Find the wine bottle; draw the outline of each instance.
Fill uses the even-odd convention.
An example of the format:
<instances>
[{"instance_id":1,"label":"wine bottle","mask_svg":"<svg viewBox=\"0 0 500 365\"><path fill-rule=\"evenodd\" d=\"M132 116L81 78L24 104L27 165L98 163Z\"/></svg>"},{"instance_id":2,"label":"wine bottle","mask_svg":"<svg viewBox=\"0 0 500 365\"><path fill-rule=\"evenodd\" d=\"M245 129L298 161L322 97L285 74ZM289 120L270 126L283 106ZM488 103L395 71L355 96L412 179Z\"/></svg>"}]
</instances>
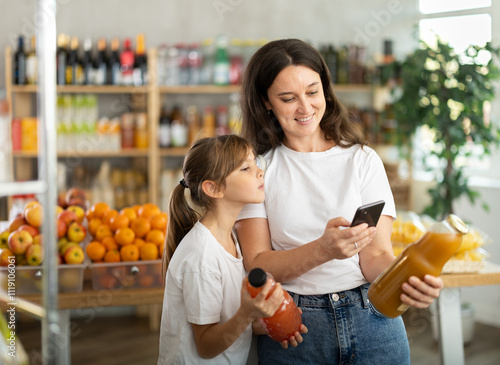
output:
<instances>
[{"instance_id":1,"label":"wine bottle","mask_svg":"<svg viewBox=\"0 0 500 365\"><path fill-rule=\"evenodd\" d=\"M109 65L108 69L109 73L109 84L113 85L117 85L121 84L120 58L119 49L119 38L114 38L111 42L111 52L109 60Z\"/></svg>"},{"instance_id":2,"label":"wine bottle","mask_svg":"<svg viewBox=\"0 0 500 365\"><path fill-rule=\"evenodd\" d=\"M36 41L35 36L31 36L31 46L27 53L26 58L26 78L27 84L29 84L33 85L37 83L37 68L36 45Z\"/></svg>"},{"instance_id":3,"label":"wine bottle","mask_svg":"<svg viewBox=\"0 0 500 365\"><path fill-rule=\"evenodd\" d=\"M81 66L81 63L78 52L79 50L79 42L77 37L73 36L70 41L70 49L67 62L66 69L66 84L71 85L78 85L82 84L83 78L82 76L83 74Z\"/></svg>"},{"instance_id":4,"label":"wine bottle","mask_svg":"<svg viewBox=\"0 0 500 365\"><path fill-rule=\"evenodd\" d=\"M107 83L107 65L106 42L106 38L100 38L97 43L97 53L93 65L93 84L98 85L103 85Z\"/></svg>"},{"instance_id":5,"label":"wine bottle","mask_svg":"<svg viewBox=\"0 0 500 365\"><path fill-rule=\"evenodd\" d=\"M121 84L130 86L133 85L133 79L134 57L134 53L131 47L131 41L128 37L124 41L123 49L120 55L120 62L121 80Z\"/></svg>"},{"instance_id":6,"label":"wine bottle","mask_svg":"<svg viewBox=\"0 0 500 365\"><path fill-rule=\"evenodd\" d=\"M66 72L68 53L67 46L68 48L68 37L64 34L59 34L57 42L57 52L56 56L57 60L57 85L66 85Z\"/></svg>"},{"instance_id":7,"label":"wine bottle","mask_svg":"<svg viewBox=\"0 0 500 365\"><path fill-rule=\"evenodd\" d=\"M145 37L143 33L137 35L136 42L136 50L134 63L133 76L133 83L135 86L139 86L147 84L147 57L145 53Z\"/></svg>"},{"instance_id":8,"label":"wine bottle","mask_svg":"<svg viewBox=\"0 0 500 365\"><path fill-rule=\"evenodd\" d=\"M81 63L83 76L82 84L89 85L93 83L93 67L92 46L92 42L91 38L85 38L83 45L83 50L84 52Z\"/></svg>"},{"instance_id":9,"label":"wine bottle","mask_svg":"<svg viewBox=\"0 0 500 365\"><path fill-rule=\"evenodd\" d=\"M18 46L13 58L13 84L24 85L26 82L26 57L24 49L24 38L21 34L18 38Z\"/></svg>"}]
</instances>

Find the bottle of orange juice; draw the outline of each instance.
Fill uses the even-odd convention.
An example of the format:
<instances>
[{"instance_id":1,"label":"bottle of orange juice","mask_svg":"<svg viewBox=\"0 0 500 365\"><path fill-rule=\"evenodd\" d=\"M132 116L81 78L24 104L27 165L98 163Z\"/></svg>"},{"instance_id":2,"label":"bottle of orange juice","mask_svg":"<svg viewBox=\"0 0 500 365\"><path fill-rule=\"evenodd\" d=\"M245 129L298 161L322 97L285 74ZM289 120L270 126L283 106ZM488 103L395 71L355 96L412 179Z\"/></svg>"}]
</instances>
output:
<instances>
[{"instance_id":1,"label":"bottle of orange juice","mask_svg":"<svg viewBox=\"0 0 500 365\"><path fill-rule=\"evenodd\" d=\"M281 305L272 317L260 318L259 321L268 334L274 341L281 342L288 339L297 331L299 331L302 323L301 315L293 299L287 291L283 289L284 298ZM262 288L269 278L273 286L267 297L271 295L275 288L275 281L272 275L259 268L255 268L248 273L248 280L247 289L253 298L262 290Z\"/></svg>"},{"instance_id":2,"label":"bottle of orange juice","mask_svg":"<svg viewBox=\"0 0 500 365\"><path fill-rule=\"evenodd\" d=\"M468 232L466 224L455 215L450 214L445 221L433 224L420 240L407 246L403 251L376 279L371 285L368 292L368 296L374 307L387 317L394 318L404 313L409 306L401 302L400 297L403 293L402 284L408 281L410 276L415 276L421 279L427 274L439 277L445 264L456 252L460 248L462 241L462 236Z\"/></svg>"}]
</instances>

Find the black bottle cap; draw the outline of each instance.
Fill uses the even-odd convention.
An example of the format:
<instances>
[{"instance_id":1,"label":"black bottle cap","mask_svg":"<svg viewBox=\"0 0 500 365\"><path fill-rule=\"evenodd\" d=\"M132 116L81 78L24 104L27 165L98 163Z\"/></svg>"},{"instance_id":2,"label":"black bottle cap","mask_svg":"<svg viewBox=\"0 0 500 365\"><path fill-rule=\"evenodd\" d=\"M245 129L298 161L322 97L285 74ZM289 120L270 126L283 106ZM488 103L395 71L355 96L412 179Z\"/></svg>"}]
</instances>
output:
<instances>
[{"instance_id":1,"label":"black bottle cap","mask_svg":"<svg viewBox=\"0 0 500 365\"><path fill-rule=\"evenodd\" d=\"M265 271L259 268L255 268L250 271L248 275L248 279L250 284L254 287L260 287L264 285L266 283L267 279L267 275Z\"/></svg>"}]
</instances>

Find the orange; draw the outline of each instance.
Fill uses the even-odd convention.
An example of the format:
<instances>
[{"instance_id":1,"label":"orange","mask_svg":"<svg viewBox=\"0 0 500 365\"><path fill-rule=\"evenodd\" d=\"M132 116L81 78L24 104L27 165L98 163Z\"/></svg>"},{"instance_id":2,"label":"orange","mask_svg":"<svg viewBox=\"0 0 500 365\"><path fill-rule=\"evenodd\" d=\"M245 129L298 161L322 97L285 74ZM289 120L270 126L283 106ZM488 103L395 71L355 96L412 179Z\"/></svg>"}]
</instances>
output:
<instances>
[{"instance_id":1,"label":"orange","mask_svg":"<svg viewBox=\"0 0 500 365\"><path fill-rule=\"evenodd\" d=\"M166 229L168 220L167 215L167 214L162 212L153 216L150 218L151 228L153 229L157 229L162 231Z\"/></svg>"},{"instance_id":2,"label":"orange","mask_svg":"<svg viewBox=\"0 0 500 365\"><path fill-rule=\"evenodd\" d=\"M111 237L105 237L102 241L101 243L105 246L106 250L118 249L119 247L114 238L115 237L109 236Z\"/></svg>"},{"instance_id":3,"label":"orange","mask_svg":"<svg viewBox=\"0 0 500 365\"><path fill-rule=\"evenodd\" d=\"M88 208L85 212L85 216L89 222L92 218L94 218L94 214L92 210L90 209L92 208Z\"/></svg>"},{"instance_id":4,"label":"orange","mask_svg":"<svg viewBox=\"0 0 500 365\"><path fill-rule=\"evenodd\" d=\"M151 242L157 245L161 245L164 242L165 238L165 234L161 231L156 229L152 229L146 236L145 240L148 242Z\"/></svg>"},{"instance_id":5,"label":"orange","mask_svg":"<svg viewBox=\"0 0 500 365\"><path fill-rule=\"evenodd\" d=\"M121 261L121 257L120 253L117 249L113 249L108 251L107 251L104 257L104 262L119 262Z\"/></svg>"},{"instance_id":6,"label":"orange","mask_svg":"<svg viewBox=\"0 0 500 365\"><path fill-rule=\"evenodd\" d=\"M156 260L158 257L158 247L157 245L153 243L147 242L141 247L140 248L140 259L143 260Z\"/></svg>"},{"instance_id":7,"label":"orange","mask_svg":"<svg viewBox=\"0 0 500 365\"><path fill-rule=\"evenodd\" d=\"M118 211L114 209L111 209L102 216L103 223L108 224L110 227L111 225L111 219L116 216L119 215Z\"/></svg>"},{"instance_id":8,"label":"orange","mask_svg":"<svg viewBox=\"0 0 500 365\"><path fill-rule=\"evenodd\" d=\"M138 210L142 207L140 204L135 204L137 205L133 205L131 208L137 213L135 214L138 214Z\"/></svg>"},{"instance_id":9,"label":"orange","mask_svg":"<svg viewBox=\"0 0 500 365\"><path fill-rule=\"evenodd\" d=\"M133 244L139 247L139 248L143 246L146 242L143 239L136 237L133 242Z\"/></svg>"},{"instance_id":10,"label":"orange","mask_svg":"<svg viewBox=\"0 0 500 365\"><path fill-rule=\"evenodd\" d=\"M139 218L140 217L148 219L157 214L161 213L161 212L160 208L156 205L151 203L147 203L142 205L142 206L138 211Z\"/></svg>"},{"instance_id":11,"label":"orange","mask_svg":"<svg viewBox=\"0 0 500 365\"><path fill-rule=\"evenodd\" d=\"M132 229L128 227L123 227L125 228L119 228L115 233L115 237L114 235L117 244L121 246L132 244L135 238L135 234L133 230Z\"/></svg>"},{"instance_id":12,"label":"orange","mask_svg":"<svg viewBox=\"0 0 500 365\"><path fill-rule=\"evenodd\" d=\"M110 218L110 226L113 231L115 231L119 229L120 228L124 228L129 226L130 220L125 214L119 214Z\"/></svg>"},{"instance_id":13,"label":"orange","mask_svg":"<svg viewBox=\"0 0 500 365\"><path fill-rule=\"evenodd\" d=\"M110 208L107 203L101 202L97 202L99 203L96 203L91 207L90 212L94 218L101 218L104 214L110 210Z\"/></svg>"},{"instance_id":14,"label":"orange","mask_svg":"<svg viewBox=\"0 0 500 365\"><path fill-rule=\"evenodd\" d=\"M160 258L163 258L165 247L165 239L162 244L158 245L159 250L159 254Z\"/></svg>"},{"instance_id":15,"label":"orange","mask_svg":"<svg viewBox=\"0 0 500 365\"><path fill-rule=\"evenodd\" d=\"M130 227L135 233L137 237L141 237L139 238L145 237L150 230L151 228L151 224L149 220L148 219L139 217L131 222Z\"/></svg>"},{"instance_id":16,"label":"orange","mask_svg":"<svg viewBox=\"0 0 500 365\"><path fill-rule=\"evenodd\" d=\"M132 244L128 244L123 246L122 246L120 250L120 254L123 261L135 261L139 260L140 255L139 248L136 246Z\"/></svg>"},{"instance_id":17,"label":"orange","mask_svg":"<svg viewBox=\"0 0 500 365\"><path fill-rule=\"evenodd\" d=\"M97 228L102 224L102 220L99 218L91 218L88 222L88 228L89 232L93 235L95 235Z\"/></svg>"},{"instance_id":18,"label":"orange","mask_svg":"<svg viewBox=\"0 0 500 365\"><path fill-rule=\"evenodd\" d=\"M136 210L130 207L126 207L119 211L121 212L118 213L123 214L128 217L130 221L131 221L135 220L138 216Z\"/></svg>"},{"instance_id":19,"label":"orange","mask_svg":"<svg viewBox=\"0 0 500 365\"><path fill-rule=\"evenodd\" d=\"M97 227L97 228L94 236L95 240L102 242L104 238L113 236L113 233L111 229L108 225L104 224L102 224Z\"/></svg>"},{"instance_id":20,"label":"orange","mask_svg":"<svg viewBox=\"0 0 500 365\"><path fill-rule=\"evenodd\" d=\"M153 284L154 280L154 279L153 275L147 274L143 274L145 275L141 275L138 279L139 285L142 287L149 287Z\"/></svg>"},{"instance_id":21,"label":"orange","mask_svg":"<svg viewBox=\"0 0 500 365\"><path fill-rule=\"evenodd\" d=\"M103 259L106 253L106 247L101 243L97 241L93 241L88 244L86 248L86 252L90 259L95 262Z\"/></svg>"}]
</instances>

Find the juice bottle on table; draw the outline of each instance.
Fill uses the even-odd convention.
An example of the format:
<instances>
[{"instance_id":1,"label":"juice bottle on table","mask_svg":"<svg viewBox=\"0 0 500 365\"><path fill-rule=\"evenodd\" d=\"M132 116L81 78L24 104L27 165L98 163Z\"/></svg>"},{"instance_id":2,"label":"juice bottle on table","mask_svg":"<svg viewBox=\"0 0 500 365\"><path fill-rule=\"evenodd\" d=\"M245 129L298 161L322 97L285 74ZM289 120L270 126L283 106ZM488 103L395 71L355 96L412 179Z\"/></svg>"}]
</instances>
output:
<instances>
[{"instance_id":1,"label":"juice bottle on table","mask_svg":"<svg viewBox=\"0 0 500 365\"><path fill-rule=\"evenodd\" d=\"M288 339L297 331L299 331L300 326L302 323L300 313L292 298L287 291L283 290L284 298L282 304L273 316L265 318L260 318L259 321L268 334L274 341L281 342ZM257 296L268 279L271 280L273 287L267 297L271 295L275 288L275 282L272 275L259 268L254 268L248 275L248 280L247 289L252 297Z\"/></svg>"},{"instance_id":2,"label":"juice bottle on table","mask_svg":"<svg viewBox=\"0 0 500 365\"><path fill-rule=\"evenodd\" d=\"M394 318L404 313L409 306L401 302L400 297L403 293L402 284L408 281L410 276L415 276L421 279L427 274L439 277L445 264L456 252L460 248L462 241L462 236L467 233L468 229L464 222L455 215L450 214L445 221L433 224L420 240L407 246L399 256L376 279L371 285L368 292L368 296L372 304L376 309L387 317Z\"/></svg>"}]
</instances>

